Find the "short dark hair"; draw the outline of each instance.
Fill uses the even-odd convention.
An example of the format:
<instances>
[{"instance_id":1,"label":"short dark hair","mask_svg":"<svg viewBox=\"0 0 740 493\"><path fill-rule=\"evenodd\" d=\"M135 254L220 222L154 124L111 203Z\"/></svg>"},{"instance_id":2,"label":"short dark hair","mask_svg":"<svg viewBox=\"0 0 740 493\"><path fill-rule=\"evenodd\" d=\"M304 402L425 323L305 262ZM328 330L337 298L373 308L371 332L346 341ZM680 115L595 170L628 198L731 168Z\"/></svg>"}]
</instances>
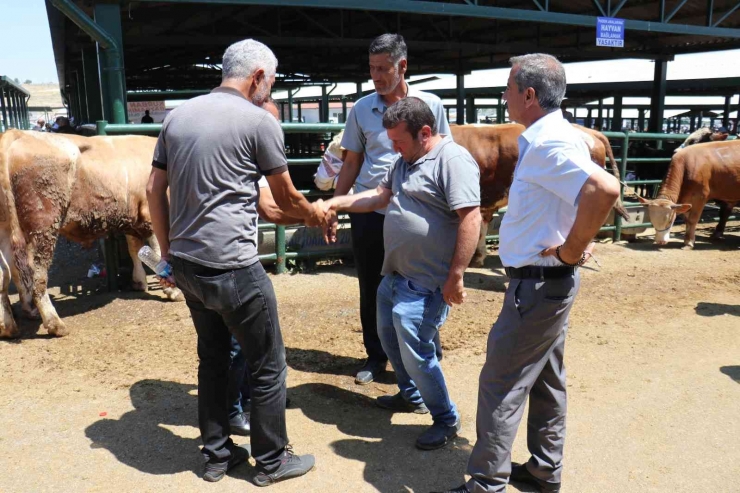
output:
<instances>
[{"instance_id":1,"label":"short dark hair","mask_svg":"<svg viewBox=\"0 0 740 493\"><path fill-rule=\"evenodd\" d=\"M403 36L399 34L384 34L374 39L370 45L369 50L370 55L382 54L386 53L390 55L392 61L396 66L400 60L407 58L407 47Z\"/></svg>"},{"instance_id":2,"label":"short dark hair","mask_svg":"<svg viewBox=\"0 0 740 493\"><path fill-rule=\"evenodd\" d=\"M724 126L722 126L715 130L715 133L729 133L727 128Z\"/></svg>"},{"instance_id":3,"label":"short dark hair","mask_svg":"<svg viewBox=\"0 0 740 493\"><path fill-rule=\"evenodd\" d=\"M407 97L398 101L386 109L383 118L383 127L386 129L394 128L402 122L406 122L409 132L415 140L419 132L425 125L430 126L433 136L438 133L436 121L434 115L428 105L423 101L416 97Z\"/></svg>"}]
</instances>

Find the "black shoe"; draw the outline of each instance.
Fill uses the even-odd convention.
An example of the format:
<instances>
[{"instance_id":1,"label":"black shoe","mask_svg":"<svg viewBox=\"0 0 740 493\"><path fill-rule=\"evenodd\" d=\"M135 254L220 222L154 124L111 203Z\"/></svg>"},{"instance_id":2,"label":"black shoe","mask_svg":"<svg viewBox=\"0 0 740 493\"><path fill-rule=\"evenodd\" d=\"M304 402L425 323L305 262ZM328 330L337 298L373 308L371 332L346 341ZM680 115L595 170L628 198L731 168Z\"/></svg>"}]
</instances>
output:
<instances>
[{"instance_id":1,"label":"black shoe","mask_svg":"<svg viewBox=\"0 0 740 493\"><path fill-rule=\"evenodd\" d=\"M423 402L419 404L412 404L404 399L400 392L391 396L381 396L377 397L376 402L377 406L379 407L397 412L401 412L421 414L428 414L429 410Z\"/></svg>"},{"instance_id":2,"label":"black shoe","mask_svg":"<svg viewBox=\"0 0 740 493\"><path fill-rule=\"evenodd\" d=\"M424 450L434 450L444 447L452 438L456 437L461 427L461 422L459 418L455 423L451 426L436 422L429 428L420 435L416 441L417 448Z\"/></svg>"},{"instance_id":3,"label":"black shoe","mask_svg":"<svg viewBox=\"0 0 740 493\"><path fill-rule=\"evenodd\" d=\"M205 465L205 471L203 477L204 480L208 482L215 482L219 481L223 478L227 471L240 464L246 462L250 455L250 451L246 448L240 446L234 445L231 450L231 454L227 463L217 463L207 462Z\"/></svg>"},{"instance_id":4,"label":"black shoe","mask_svg":"<svg viewBox=\"0 0 740 493\"><path fill-rule=\"evenodd\" d=\"M466 484L464 484L456 488L450 490L446 490L443 492L430 492L433 493L470 493L469 489L467 488Z\"/></svg>"},{"instance_id":5,"label":"black shoe","mask_svg":"<svg viewBox=\"0 0 740 493\"><path fill-rule=\"evenodd\" d=\"M278 482L302 476L312 470L315 464L315 459L313 455L304 455L300 456L293 454L292 448L289 444L285 449L281 463L277 470L270 474L259 472L254 479L254 484L260 487L268 486Z\"/></svg>"},{"instance_id":6,"label":"black shoe","mask_svg":"<svg viewBox=\"0 0 740 493\"><path fill-rule=\"evenodd\" d=\"M386 371L387 364L387 360L378 360L368 359L356 375L355 383L359 385L366 385L374 381L377 376Z\"/></svg>"},{"instance_id":7,"label":"black shoe","mask_svg":"<svg viewBox=\"0 0 740 493\"><path fill-rule=\"evenodd\" d=\"M525 484L536 487L542 493L557 493L560 491L561 483L550 483L539 479L529 472L525 464L512 463L512 469L510 479L512 481Z\"/></svg>"},{"instance_id":8,"label":"black shoe","mask_svg":"<svg viewBox=\"0 0 740 493\"><path fill-rule=\"evenodd\" d=\"M250 423L250 415L246 412L242 412L231 418L230 418L229 422L231 430L231 435L249 436L251 428Z\"/></svg>"}]
</instances>

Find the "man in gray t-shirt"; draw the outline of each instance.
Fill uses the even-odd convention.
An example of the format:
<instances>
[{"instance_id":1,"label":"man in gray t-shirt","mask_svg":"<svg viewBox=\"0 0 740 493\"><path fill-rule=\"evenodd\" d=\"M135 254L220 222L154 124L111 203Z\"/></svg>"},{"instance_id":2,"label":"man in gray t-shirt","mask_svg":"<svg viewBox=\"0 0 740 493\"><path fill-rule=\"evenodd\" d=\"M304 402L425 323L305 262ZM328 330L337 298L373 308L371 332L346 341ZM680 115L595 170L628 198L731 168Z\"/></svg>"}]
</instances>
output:
<instances>
[{"instance_id":1,"label":"man in gray t-shirt","mask_svg":"<svg viewBox=\"0 0 740 493\"><path fill-rule=\"evenodd\" d=\"M382 271L384 277L377 292L378 335L397 376L400 392L393 396L380 396L376 402L381 407L400 412L431 413L435 423L416 440L417 447L427 450L443 447L460 430L460 416L448 393L444 377L436 354L435 337L446 319L450 305L464 302L463 274L476 248L481 220L480 214L479 167L467 151L437 132L435 118L428 105L419 98L409 97L395 103L386 110L382 120L388 136L401 155L375 189L329 200L323 205L334 211L367 212L387 207L384 231L385 256Z\"/></svg>"},{"instance_id":2,"label":"man in gray t-shirt","mask_svg":"<svg viewBox=\"0 0 740 493\"><path fill-rule=\"evenodd\" d=\"M227 402L230 338L236 338L246 357L251 391L251 444L258 471L253 481L260 487L302 475L314 467L313 455L296 456L288 446L285 413L287 369L274 289L257 256L257 205L259 197L257 182L262 175L266 176L276 204L288 215L302 219L310 226L325 222L321 203L310 205L294 187L288 174L281 128L274 118L260 106L270 94L278 62L270 49L252 39L232 44L224 53L221 85L209 94L187 101L166 117L155 151L147 193L153 228L161 247L163 257L171 262L175 281L185 296L198 337L198 414L205 464L204 480L212 482L222 479L227 470L246 461L248 451L232 443Z\"/></svg>"}]
</instances>

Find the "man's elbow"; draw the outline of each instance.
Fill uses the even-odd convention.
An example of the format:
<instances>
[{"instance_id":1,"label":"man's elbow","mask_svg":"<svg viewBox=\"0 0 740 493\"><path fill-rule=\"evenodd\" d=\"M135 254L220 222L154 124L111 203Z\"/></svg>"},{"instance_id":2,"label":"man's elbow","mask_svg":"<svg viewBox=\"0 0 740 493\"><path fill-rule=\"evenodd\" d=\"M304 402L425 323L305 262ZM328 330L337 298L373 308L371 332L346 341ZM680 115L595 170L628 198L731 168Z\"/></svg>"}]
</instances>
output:
<instances>
[{"instance_id":1,"label":"man's elbow","mask_svg":"<svg viewBox=\"0 0 740 493\"><path fill-rule=\"evenodd\" d=\"M618 200L620 195L620 185L618 180L612 175L606 172L599 173L598 178L593 181L595 195L601 197L604 201L608 201L612 204Z\"/></svg>"}]
</instances>

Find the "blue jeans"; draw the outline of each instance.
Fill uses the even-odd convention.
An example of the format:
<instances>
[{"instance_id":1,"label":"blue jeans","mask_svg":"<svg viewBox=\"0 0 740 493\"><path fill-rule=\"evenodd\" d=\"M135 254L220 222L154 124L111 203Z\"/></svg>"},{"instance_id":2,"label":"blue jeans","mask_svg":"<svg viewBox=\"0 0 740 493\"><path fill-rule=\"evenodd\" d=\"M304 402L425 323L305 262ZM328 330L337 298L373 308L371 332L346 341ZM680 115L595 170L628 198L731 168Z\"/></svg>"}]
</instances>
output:
<instances>
[{"instance_id":1,"label":"blue jeans","mask_svg":"<svg viewBox=\"0 0 740 493\"><path fill-rule=\"evenodd\" d=\"M377 296L377 313L378 335L396 374L399 388L404 399L413 404L424 403L429 409L435 422L452 426L459 417L455 404L450 400L442 370L436 355L435 337L449 314L449 306L444 302L439 288L433 292L415 284L399 274L392 274L384 277L379 286Z\"/></svg>"},{"instance_id":2,"label":"blue jeans","mask_svg":"<svg viewBox=\"0 0 740 493\"><path fill-rule=\"evenodd\" d=\"M245 411L249 412L250 406L250 399L249 376L246 359L236 338L232 334L231 341L231 348L230 353L231 363L229 369L228 397L230 402L229 415L230 419Z\"/></svg>"}]
</instances>

